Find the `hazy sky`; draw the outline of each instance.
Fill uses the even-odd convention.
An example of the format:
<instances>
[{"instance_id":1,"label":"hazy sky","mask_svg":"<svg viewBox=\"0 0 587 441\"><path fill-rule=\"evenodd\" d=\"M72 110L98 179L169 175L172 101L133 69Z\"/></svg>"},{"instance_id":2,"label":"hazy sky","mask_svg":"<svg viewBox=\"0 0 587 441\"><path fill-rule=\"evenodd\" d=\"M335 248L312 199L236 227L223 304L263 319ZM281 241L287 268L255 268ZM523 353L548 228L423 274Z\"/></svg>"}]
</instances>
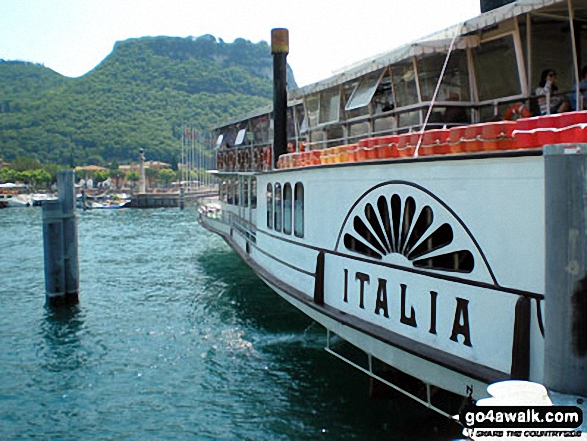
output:
<instances>
[{"instance_id":1,"label":"hazy sky","mask_svg":"<svg viewBox=\"0 0 587 441\"><path fill-rule=\"evenodd\" d=\"M275 27L287 27L290 31L290 53L288 59L300 87L328 77L332 72L362 59L387 51L416 38L427 35L478 15L480 11L479 0L365 0L361 1L303 0L39 0L0 0L0 59L29 61L40 63L66 76L80 76L94 68L111 52L116 41L137 37L162 35L184 37L211 34L228 42L240 37L255 42L263 40L270 42L270 30Z\"/></svg>"}]
</instances>

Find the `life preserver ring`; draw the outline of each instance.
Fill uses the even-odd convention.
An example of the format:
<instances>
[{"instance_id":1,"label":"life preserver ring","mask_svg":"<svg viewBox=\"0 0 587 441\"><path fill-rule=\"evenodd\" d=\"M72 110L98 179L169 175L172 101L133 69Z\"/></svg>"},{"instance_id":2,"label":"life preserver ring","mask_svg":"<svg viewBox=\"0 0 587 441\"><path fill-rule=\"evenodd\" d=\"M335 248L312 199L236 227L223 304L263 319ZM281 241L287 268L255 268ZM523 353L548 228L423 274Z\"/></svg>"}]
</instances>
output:
<instances>
[{"instance_id":1,"label":"life preserver ring","mask_svg":"<svg viewBox=\"0 0 587 441\"><path fill-rule=\"evenodd\" d=\"M268 146L263 148L263 167L266 171L270 169L271 159L271 147Z\"/></svg>"},{"instance_id":2,"label":"life preserver ring","mask_svg":"<svg viewBox=\"0 0 587 441\"><path fill-rule=\"evenodd\" d=\"M527 118L533 116L529 109L525 104L521 103L515 103L507 109L504 115L504 119L507 120L512 121L516 120L520 118Z\"/></svg>"}]
</instances>

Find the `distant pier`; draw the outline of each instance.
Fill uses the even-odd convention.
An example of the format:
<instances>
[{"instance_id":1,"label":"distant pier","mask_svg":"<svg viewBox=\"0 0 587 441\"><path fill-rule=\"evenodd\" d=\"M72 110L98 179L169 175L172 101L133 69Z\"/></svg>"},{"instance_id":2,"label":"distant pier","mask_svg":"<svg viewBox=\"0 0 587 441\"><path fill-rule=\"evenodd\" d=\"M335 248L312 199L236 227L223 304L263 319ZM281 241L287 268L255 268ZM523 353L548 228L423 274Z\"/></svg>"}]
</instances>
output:
<instances>
[{"instance_id":1,"label":"distant pier","mask_svg":"<svg viewBox=\"0 0 587 441\"><path fill-rule=\"evenodd\" d=\"M132 208L163 208L180 207L181 201L181 197L179 192L172 193L142 193L133 195L129 206ZM198 198L216 194L216 189L212 187L202 187L194 191L186 192L184 196L184 205L193 205Z\"/></svg>"}]
</instances>

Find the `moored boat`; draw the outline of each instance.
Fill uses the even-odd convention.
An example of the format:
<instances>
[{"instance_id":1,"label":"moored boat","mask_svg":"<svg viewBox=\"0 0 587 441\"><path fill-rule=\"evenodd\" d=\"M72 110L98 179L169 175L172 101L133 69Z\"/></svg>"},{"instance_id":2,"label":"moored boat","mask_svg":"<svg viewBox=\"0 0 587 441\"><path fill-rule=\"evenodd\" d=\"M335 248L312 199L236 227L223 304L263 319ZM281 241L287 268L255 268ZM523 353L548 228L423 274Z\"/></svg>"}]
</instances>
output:
<instances>
[{"instance_id":1,"label":"moored boat","mask_svg":"<svg viewBox=\"0 0 587 441\"><path fill-rule=\"evenodd\" d=\"M455 414L463 399L483 399L488 385L512 378L542 383L559 401L583 406L587 395L587 255L587 201L587 119L578 72L587 38L579 29L587 13L587 1L523 0L495 9L465 23L357 65L322 82L292 92L282 101L287 34L282 30L273 30L280 44L274 44L276 88L274 109L264 109L216 128L218 197L201 201L200 224L223 237L255 272L276 292L327 329L327 350L378 380L445 415ZM532 85L539 82L541 71L562 70L561 93L537 94ZM330 344L333 333L365 353L363 360L349 357ZM541 105L559 100L577 108L570 112L541 115Z\"/></svg>"},{"instance_id":2,"label":"moored boat","mask_svg":"<svg viewBox=\"0 0 587 441\"><path fill-rule=\"evenodd\" d=\"M108 200L110 201L98 202L91 202L88 208L93 209L119 209L124 208L130 205L130 200L122 200L118 201L114 200Z\"/></svg>"},{"instance_id":3,"label":"moored boat","mask_svg":"<svg viewBox=\"0 0 587 441\"><path fill-rule=\"evenodd\" d=\"M33 201L31 195L25 193L26 189L27 188L25 184L5 183L0 185L0 202L2 202L2 205L6 207L29 207L33 205Z\"/></svg>"},{"instance_id":4,"label":"moored boat","mask_svg":"<svg viewBox=\"0 0 587 441\"><path fill-rule=\"evenodd\" d=\"M33 206L33 197L29 194L4 194L0 195L0 199L6 202L8 207L29 207Z\"/></svg>"}]
</instances>

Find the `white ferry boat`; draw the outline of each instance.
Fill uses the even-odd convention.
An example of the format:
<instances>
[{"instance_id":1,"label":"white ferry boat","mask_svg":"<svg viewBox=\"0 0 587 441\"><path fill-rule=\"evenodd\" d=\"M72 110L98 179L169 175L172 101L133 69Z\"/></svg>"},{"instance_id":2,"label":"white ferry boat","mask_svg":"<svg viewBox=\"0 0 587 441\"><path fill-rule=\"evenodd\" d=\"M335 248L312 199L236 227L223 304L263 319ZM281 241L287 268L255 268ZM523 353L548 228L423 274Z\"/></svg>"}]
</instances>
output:
<instances>
[{"instance_id":1,"label":"white ferry boat","mask_svg":"<svg viewBox=\"0 0 587 441\"><path fill-rule=\"evenodd\" d=\"M507 379L527 380L545 385L557 402L582 405L587 389L587 112L583 110L580 69L587 60L587 0L520 0L484 13L476 18L356 65L319 83L285 93L285 62L288 50L287 30L274 29L275 109L263 109L216 128L218 196L200 201L199 218L202 225L222 237L275 292L327 328L327 350L369 375L445 415L455 415L464 398L477 399L487 396L487 385ZM558 73L558 83L543 94L537 90L542 74ZM342 344L331 345L332 335L358 349L359 357Z\"/></svg>"}]
</instances>

